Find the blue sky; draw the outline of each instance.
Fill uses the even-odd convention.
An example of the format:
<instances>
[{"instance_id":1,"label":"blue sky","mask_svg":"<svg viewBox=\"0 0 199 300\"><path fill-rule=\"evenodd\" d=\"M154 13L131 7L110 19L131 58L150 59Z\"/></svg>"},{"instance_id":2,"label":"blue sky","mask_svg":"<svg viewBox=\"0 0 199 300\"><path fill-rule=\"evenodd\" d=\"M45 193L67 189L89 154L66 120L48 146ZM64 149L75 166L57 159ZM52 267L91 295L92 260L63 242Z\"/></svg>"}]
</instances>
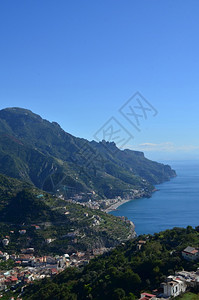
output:
<instances>
[{"instance_id":1,"label":"blue sky","mask_svg":"<svg viewBox=\"0 0 199 300\"><path fill-rule=\"evenodd\" d=\"M199 127L199 120L198 116L199 108L199 4L198 0L185 1L181 0L128 0L124 1L114 0L86 1L46 0L19 0L0 1L0 109L7 107L22 107L27 108L51 121L56 121L62 126L64 130L74 135L92 140L96 132L113 116L134 138L128 141L124 147L144 151L147 157L154 159L199 159L199 141L197 135ZM140 92L158 112L156 116L148 115L146 120L141 119L140 132L136 131L130 122L118 111L136 91Z\"/></svg>"}]
</instances>

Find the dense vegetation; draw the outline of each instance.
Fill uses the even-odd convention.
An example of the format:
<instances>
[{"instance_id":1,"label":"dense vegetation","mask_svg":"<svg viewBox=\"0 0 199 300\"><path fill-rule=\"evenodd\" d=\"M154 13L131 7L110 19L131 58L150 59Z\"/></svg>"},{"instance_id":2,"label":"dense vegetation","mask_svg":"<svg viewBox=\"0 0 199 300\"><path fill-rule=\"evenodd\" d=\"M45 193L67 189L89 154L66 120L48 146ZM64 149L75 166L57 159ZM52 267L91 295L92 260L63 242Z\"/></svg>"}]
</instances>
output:
<instances>
[{"instance_id":1,"label":"dense vegetation","mask_svg":"<svg viewBox=\"0 0 199 300\"><path fill-rule=\"evenodd\" d=\"M7 177L0 174L0 240L8 236L10 241L9 245L5 246L0 242L0 251L19 252L21 248L34 247L37 253L61 254L74 251L74 249L79 250L88 250L92 248L109 247L116 246L121 241L125 241L134 234L134 229L129 223L111 215L99 211L92 210L76 204L72 204L51 195L25 183ZM93 223L95 218L99 219L99 224L95 227ZM23 229L27 231L22 236L19 231ZM47 239L52 239L52 242L48 244L46 242ZM72 233L73 238L66 235Z\"/></svg>"},{"instance_id":2,"label":"dense vegetation","mask_svg":"<svg viewBox=\"0 0 199 300\"><path fill-rule=\"evenodd\" d=\"M30 184L13 178L5 176L2 174L0 174L0 210L6 205L13 196L13 195L17 195L15 194L23 189L28 188L30 189L34 187Z\"/></svg>"},{"instance_id":3,"label":"dense vegetation","mask_svg":"<svg viewBox=\"0 0 199 300\"><path fill-rule=\"evenodd\" d=\"M70 268L66 270L52 279L46 279L41 282L37 282L27 288L26 292L23 299L33 300L40 299L44 300L91 299L133 299L139 296L141 291L151 291L155 288L158 288L161 282L165 279L168 274L174 274L175 271L183 269L190 270L195 270L199 265L199 263L194 263L183 260L181 256L181 252L187 245L195 246L199 246L199 237L198 228L194 229L189 225L186 229L178 228L161 232L157 234L140 236L136 239L120 245L110 252L91 261L87 266L80 270ZM140 251L137 250L136 246L139 239L145 240L146 244L142 246Z\"/></svg>"},{"instance_id":4,"label":"dense vegetation","mask_svg":"<svg viewBox=\"0 0 199 300\"><path fill-rule=\"evenodd\" d=\"M83 139L77 138L67 133L55 122L50 123L28 110L17 108L8 108L0 111L0 172L6 175L27 181L44 190L56 192L62 188L60 192L68 197L75 193L83 192L85 193L95 191L95 198L113 198L117 196L124 197L128 195L133 196L132 189L138 189L143 191L146 196L150 195L153 189L153 185L164 181L175 175L175 172L168 166L148 160L144 157L143 153L135 151L127 150L122 151L117 148L115 144L104 141L100 143L92 142Z\"/></svg>"}]
</instances>

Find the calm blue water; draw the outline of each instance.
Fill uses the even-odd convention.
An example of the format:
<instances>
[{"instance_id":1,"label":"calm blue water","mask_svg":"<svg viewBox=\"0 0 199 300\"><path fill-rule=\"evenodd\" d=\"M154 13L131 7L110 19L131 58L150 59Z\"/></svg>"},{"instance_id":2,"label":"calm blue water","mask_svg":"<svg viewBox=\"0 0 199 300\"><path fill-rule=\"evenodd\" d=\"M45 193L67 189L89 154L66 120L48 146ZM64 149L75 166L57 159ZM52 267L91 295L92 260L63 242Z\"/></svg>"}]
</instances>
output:
<instances>
[{"instance_id":1,"label":"calm blue water","mask_svg":"<svg viewBox=\"0 0 199 300\"><path fill-rule=\"evenodd\" d=\"M117 210L110 213L117 216L126 216L129 220L133 221L136 227L135 230L137 234L148 233L152 233L175 227L185 227L189 225L194 227L199 225L199 161L175 161L167 163L177 172L177 177L172 179L169 181L155 187L160 191L155 192L151 198L146 198L131 200L131 201L120 206Z\"/></svg>"}]
</instances>

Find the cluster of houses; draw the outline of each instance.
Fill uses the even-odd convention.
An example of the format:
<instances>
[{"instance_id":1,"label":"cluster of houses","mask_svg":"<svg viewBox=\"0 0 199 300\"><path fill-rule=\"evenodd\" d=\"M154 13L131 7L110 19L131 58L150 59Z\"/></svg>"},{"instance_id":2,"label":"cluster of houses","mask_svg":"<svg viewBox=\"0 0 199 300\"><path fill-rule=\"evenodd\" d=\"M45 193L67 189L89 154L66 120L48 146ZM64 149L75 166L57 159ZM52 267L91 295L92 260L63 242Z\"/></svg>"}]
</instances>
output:
<instances>
[{"instance_id":1,"label":"cluster of houses","mask_svg":"<svg viewBox=\"0 0 199 300\"><path fill-rule=\"evenodd\" d=\"M124 199L119 196L118 196L113 199L105 199L107 200L101 199L96 199L97 196L93 190L91 193L86 193L74 194L72 198L71 196L67 201L75 204L79 204L83 206L87 207L91 209L99 209L105 211L110 208L116 204L121 204ZM130 189L128 193L125 197L125 200L140 198L145 195L146 191L146 190L142 188L143 189L138 190L134 189ZM64 200L64 195L57 197ZM145 180L142 181L145 182Z\"/></svg>"},{"instance_id":2,"label":"cluster of houses","mask_svg":"<svg viewBox=\"0 0 199 300\"><path fill-rule=\"evenodd\" d=\"M45 277L50 277L57 274L70 266L76 266L76 267L87 264L89 260L93 258L97 255L102 254L110 249L105 248L95 249L89 252L78 252L72 253L69 257L69 254L65 254L61 256L52 257L47 255L39 257L34 254L34 248L27 248L25 249L21 249L21 254L10 254L0 251L0 261L6 261L10 259L14 261L15 265L13 269L8 271L0 271L0 291L4 291L11 288L14 289L20 286L22 287L32 281L42 279ZM153 294L143 292L141 295L140 300L155 300L176 297L183 293L189 288L199 288L199 269L195 272L181 271L175 272L175 275L168 276L165 282L161 283L160 289L156 290ZM185 260L192 261L199 260L199 249L189 246L182 251L182 256ZM92 226L97 226L103 221L97 214L90 217L93 221ZM138 240L136 248L139 252L146 243L144 240ZM66 236L74 239L78 233L74 231L67 234ZM4 246L7 246L9 242L9 236L5 236L2 242ZM47 239L45 243L51 243L54 239ZM27 230L20 230L20 234L25 234ZM90 216L86 211L83 216L88 217ZM39 226L33 225L38 227L34 229L39 229Z\"/></svg>"},{"instance_id":3,"label":"cluster of houses","mask_svg":"<svg viewBox=\"0 0 199 300\"><path fill-rule=\"evenodd\" d=\"M11 288L14 289L20 286L23 290L23 286L31 282L31 281L43 279L45 277L50 277L55 275L61 272L66 268L70 266L74 266L76 267L88 264L89 260L93 258L97 255L102 254L109 250L106 248L94 249L89 252L75 252L70 255L65 253L62 257L57 255L55 257L49 256L43 256L39 257L34 255L34 248L21 249L22 253L17 255L13 254L10 255L6 252L0 252L0 261L6 261L9 259L14 260L15 264L14 268L8 271L0 271L0 291L5 291Z\"/></svg>"},{"instance_id":4,"label":"cluster of houses","mask_svg":"<svg viewBox=\"0 0 199 300\"><path fill-rule=\"evenodd\" d=\"M100 201L94 200L89 199L88 201L84 202L81 201L77 199L71 199L67 200L67 201L74 204L79 204L85 207L87 207L91 209L97 210L101 209L101 205ZM103 203L106 201L102 201Z\"/></svg>"},{"instance_id":5,"label":"cluster of houses","mask_svg":"<svg viewBox=\"0 0 199 300\"><path fill-rule=\"evenodd\" d=\"M32 281L37 279L41 279L47 276L52 276L62 271L71 264L75 263L73 257L70 258L68 254L64 254L63 256L58 256L54 257L48 256L38 257L33 255L34 248L29 248L27 249L22 249L23 253L18 255L14 254L10 255L6 252L4 253L0 251L0 259L5 261L9 259L13 260L15 263L15 267L8 271L0 271L0 291L6 290L12 287L15 288L20 284L22 286Z\"/></svg>"}]
</instances>

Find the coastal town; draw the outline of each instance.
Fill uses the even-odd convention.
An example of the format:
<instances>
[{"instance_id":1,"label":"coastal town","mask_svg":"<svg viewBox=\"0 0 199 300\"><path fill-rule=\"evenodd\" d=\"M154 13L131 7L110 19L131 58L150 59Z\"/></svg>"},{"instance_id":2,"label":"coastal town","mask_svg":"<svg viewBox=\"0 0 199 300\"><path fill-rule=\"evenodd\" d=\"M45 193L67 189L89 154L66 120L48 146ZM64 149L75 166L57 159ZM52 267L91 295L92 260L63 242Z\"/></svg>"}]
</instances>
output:
<instances>
[{"instance_id":1,"label":"coastal town","mask_svg":"<svg viewBox=\"0 0 199 300\"><path fill-rule=\"evenodd\" d=\"M75 267L79 268L88 264L90 260L97 256L110 251L112 247L107 248L102 246L89 248L85 251L80 251L77 246L78 238L81 240L86 237L86 233L82 236L79 231L72 228L63 235L58 237L64 240L68 240L68 245L70 245L73 250L60 255L50 254L43 251L42 255L38 255L38 250L32 241L33 233L36 234L49 228L52 224L48 222L40 223L39 222L35 224L18 224L4 236L0 241L1 245L0 258L0 294L11 291L20 290L21 292L19 298L27 285L36 280L40 280L46 278L50 278L60 273L69 267ZM98 228L104 221L102 217L96 213L96 210L107 212L130 200L119 197L115 199L103 200L95 201L94 193L85 194L76 194L70 199L65 199L63 194L54 198L57 203L61 201L65 203L66 206L63 205L58 208L62 214L68 218L72 218L70 210L67 206L67 203L78 204L86 208L82 212L81 218L83 218L89 222L89 226ZM19 240L24 240L26 245L28 242L31 246L19 249L16 251L8 247L13 243L13 238L15 243L19 243ZM122 221L122 223L127 224L130 229L131 227L129 238L135 237L134 224L125 217L119 217ZM48 246L52 244L56 239L56 237L49 236L41 241L42 244ZM43 193L36 196L37 199L44 199ZM140 196L139 191L135 191L136 196ZM88 201L85 201L85 197L86 199L89 197Z\"/></svg>"},{"instance_id":2,"label":"coastal town","mask_svg":"<svg viewBox=\"0 0 199 300\"><path fill-rule=\"evenodd\" d=\"M40 280L46 277L52 277L58 274L64 270L69 267L81 267L86 265L92 259L96 256L105 253L111 249L103 248L97 249L97 248L84 252L76 251L70 255L68 254L51 256L47 255L43 256L38 256L34 254L35 250L34 248L29 248L25 249L21 249L21 254L9 254L9 253L0 251L0 266L3 261L5 266L11 264L14 266L8 270L0 270L0 293L6 292L10 290L14 291L19 288L23 292L25 286L30 283L36 280Z\"/></svg>"},{"instance_id":3,"label":"coastal town","mask_svg":"<svg viewBox=\"0 0 199 300\"><path fill-rule=\"evenodd\" d=\"M117 209L121 205L134 199L138 199L144 197L149 197L151 196L151 192L149 192L147 188L142 188L140 189L130 189L126 194L124 198L118 196L112 199L97 199L95 192L93 191L87 193L81 192L82 193L77 193L70 197L69 198L65 197L63 190L58 189L57 192L56 196L60 199L64 200L67 199L66 201L75 204L79 204L86 207L93 209L99 209L108 213L109 212ZM152 192L156 192L155 188ZM145 182L144 178L143 181Z\"/></svg>"},{"instance_id":4,"label":"coastal town","mask_svg":"<svg viewBox=\"0 0 199 300\"><path fill-rule=\"evenodd\" d=\"M88 264L90 260L111 250L113 248L99 247L94 247L86 251L80 250L75 246L77 242L78 233L72 229L65 235L74 246L74 250L59 255L44 253L40 255L34 246L22 248L18 251L13 251L6 250L12 240L12 235L14 235L14 230L10 230L10 235L5 235L0 242L3 247L4 251L0 251L0 296L10 291L20 291L18 299L23 296L24 289L27 285L32 283L36 280L41 280L45 278L52 278L66 269L72 267L81 268ZM169 275L166 279L158 288L150 293L146 292L142 292L140 300L155 300L163 298L169 298L178 296L191 288L199 287L199 270L190 272L182 270ZM95 201L92 197L88 201L84 201L84 195L74 195L74 198L68 200L62 199L63 196L56 198L65 202L80 204L84 207L83 217L90 220L92 227L98 227L103 221L101 217L93 209L103 210L107 212L116 208L130 199L123 199L119 197L107 201L106 209L103 200L100 202ZM199 260L199 249L189 246L180 253L182 259L193 262ZM18 236L25 237L29 231L40 232L43 225L39 224L32 224L28 227L24 225L16 229ZM147 240L140 240L136 242L136 252L141 251L147 242ZM124 217L120 217L126 224L129 223L132 228L132 234L131 238L136 236L136 232L133 236L133 231L135 227L133 223ZM47 237L44 242L48 246L56 240L52 237ZM70 212L68 208L64 206L61 209L64 215L70 216ZM86 208L91 209L89 213ZM38 195L42 198L44 195Z\"/></svg>"},{"instance_id":5,"label":"coastal town","mask_svg":"<svg viewBox=\"0 0 199 300\"><path fill-rule=\"evenodd\" d=\"M21 254L8 254L10 253L0 251L0 264L3 262L8 264L12 262L13 267L7 270L0 270L0 298L4 292L19 290L20 292L17 299L21 299L25 287L32 282L36 280L40 280L46 278L52 278L69 267L82 267L89 263L89 261L95 257L111 250L106 248L94 249L91 251L82 252L78 251L70 254L58 255L53 256L47 255L41 256L35 255L35 248L29 248L25 249L21 249ZM153 293L142 292L139 300L153 300L168 299L176 297L189 290L195 288L199 288L199 268L195 271L184 271L186 270L177 271L172 275L167 276L166 280L156 289L151 292ZM199 260L199 249L189 246L181 252L182 259L193 262ZM143 246L147 243L146 239L137 241L136 251L141 251ZM5 244L5 240L1 242Z\"/></svg>"}]
</instances>

